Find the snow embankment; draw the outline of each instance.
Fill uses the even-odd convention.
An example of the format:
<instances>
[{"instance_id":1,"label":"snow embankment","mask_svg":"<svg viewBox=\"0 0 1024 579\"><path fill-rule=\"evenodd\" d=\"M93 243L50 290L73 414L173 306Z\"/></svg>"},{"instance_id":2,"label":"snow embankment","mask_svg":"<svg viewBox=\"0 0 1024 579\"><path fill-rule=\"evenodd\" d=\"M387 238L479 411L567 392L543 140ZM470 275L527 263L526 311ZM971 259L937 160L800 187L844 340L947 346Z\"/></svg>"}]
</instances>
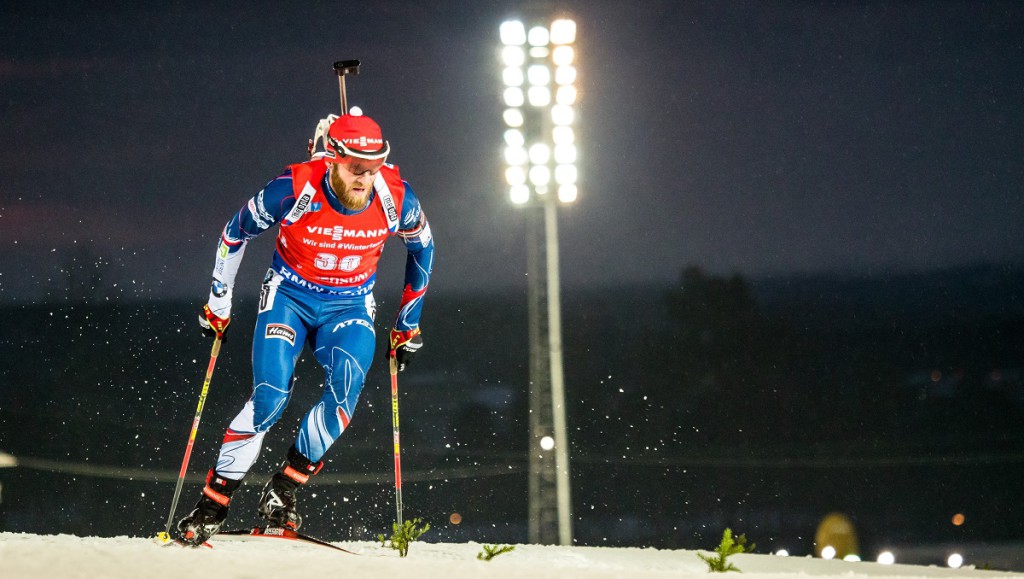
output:
<instances>
[{"instance_id":1,"label":"snow embankment","mask_svg":"<svg viewBox=\"0 0 1024 579\"><path fill-rule=\"evenodd\" d=\"M337 543L359 555L350 555L322 547L290 543L279 539L217 540L213 549L188 549L159 545L153 539L124 537L110 538L0 533L0 578L104 578L115 579L204 577L262 579L273 576L319 577L328 576L363 577L414 577L418 579L448 579L473 578L502 579L527 577L531 579L674 578L708 577L707 568L694 551L621 548L520 545L488 562L475 559L482 550L481 544L413 543L408 558L399 558L396 552L368 542ZM746 554L729 558L747 579L805 576L855 579L860 577L981 578L1024 577L1024 575L964 568L960 569L838 561L766 555Z\"/></svg>"}]
</instances>

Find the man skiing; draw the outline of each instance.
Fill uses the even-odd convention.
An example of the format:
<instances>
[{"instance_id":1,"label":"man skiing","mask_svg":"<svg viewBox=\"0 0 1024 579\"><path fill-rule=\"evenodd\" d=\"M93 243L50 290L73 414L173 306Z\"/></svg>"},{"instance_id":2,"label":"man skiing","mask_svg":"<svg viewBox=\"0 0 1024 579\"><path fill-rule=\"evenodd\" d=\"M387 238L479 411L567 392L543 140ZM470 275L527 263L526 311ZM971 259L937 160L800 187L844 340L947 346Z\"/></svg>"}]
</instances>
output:
<instances>
[{"instance_id":1,"label":"man skiing","mask_svg":"<svg viewBox=\"0 0 1024 579\"><path fill-rule=\"evenodd\" d=\"M303 418L297 438L280 468L263 489L257 512L273 526L297 529L303 520L296 509L296 490L321 469L325 453L347 427L357 403L375 348L373 289L378 261L387 237L398 234L408 250L404 288L394 329L390 333L390 351L402 371L422 344L419 327L423 299L432 267L434 247L430 229L417 197L396 166L385 164L390 148L376 122L365 116L346 114L321 120L315 139L323 141L324 152L313 154L308 162L291 165L247 202L224 227L216 258L210 295L199 320L205 334L222 336L229 326L233 285L247 242L277 224L276 250L262 286L253 344L253 394L226 430L215 469L210 470L196 508L177 524L180 541L199 546L219 530L227 515L231 497L257 459L265 434L281 415L290 398L294 365L306 342L325 373L323 397Z\"/></svg>"}]
</instances>

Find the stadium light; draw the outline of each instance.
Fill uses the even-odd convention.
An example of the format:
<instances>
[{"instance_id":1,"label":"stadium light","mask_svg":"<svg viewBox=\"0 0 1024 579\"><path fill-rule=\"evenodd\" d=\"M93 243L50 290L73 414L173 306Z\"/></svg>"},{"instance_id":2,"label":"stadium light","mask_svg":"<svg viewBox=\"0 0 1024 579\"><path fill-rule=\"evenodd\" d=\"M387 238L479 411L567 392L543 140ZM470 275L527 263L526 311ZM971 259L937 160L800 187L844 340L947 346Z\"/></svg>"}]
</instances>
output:
<instances>
[{"instance_id":1,"label":"stadium light","mask_svg":"<svg viewBox=\"0 0 1024 579\"><path fill-rule=\"evenodd\" d=\"M553 44L560 45L575 44L576 36L576 26L575 21L568 19L558 19L553 22L550 31L550 39Z\"/></svg>"},{"instance_id":2,"label":"stadium light","mask_svg":"<svg viewBox=\"0 0 1024 579\"><path fill-rule=\"evenodd\" d=\"M556 155L539 162L531 158L527 173L555 175L577 175L576 165L578 154L572 128L576 121L577 89L575 85L577 76L576 61L576 24L572 19L558 18L548 25L511 19L499 25L499 35L502 43L501 54L504 111L503 119L507 128L521 130L528 142L546 144ZM546 194L535 187L530 189L524 201L524 194L518 183L508 182L508 195L515 205L527 205L533 202L541 202L538 197ZM569 190L556 198L563 204L575 202L578 196L578 186L574 177L571 185L577 185L570 196ZM519 161L511 162L506 153L506 164L519 165ZM545 165L547 169L533 169Z\"/></svg>"},{"instance_id":3,"label":"stadium light","mask_svg":"<svg viewBox=\"0 0 1024 579\"><path fill-rule=\"evenodd\" d=\"M510 201L527 212L527 255L530 338L530 408L531 450L539 445L543 452L530 452L530 542L572 544L571 503L569 481L569 452L563 372L557 220L557 207L574 203L579 198L578 145L576 131L577 80L576 22L561 17L550 22L510 20L500 24L502 97L503 101L505 181ZM540 249L541 238L544 244L543 255ZM557 529L551 524L557 518Z\"/></svg>"},{"instance_id":4,"label":"stadium light","mask_svg":"<svg viewBox=\"0 0 1024 579\"><path fill-rule=\"evenodd\" d=\"M947 565L951 568L958 569L964 565L964 559L962 555L958 553L951 553L947 559Z\"/></svg>"},{"instance_id":5,"label":"stadium light","mask_svg":"<svg viewBox=\"0 0 1024 579\"><path fill-rule=\"evenodd\" d=\"M526 33L524 25L521 21L514 20L503 22L499 29L500 36L502 44L506 46L520 46L526 43Z\"/></svg>"}]
</instances>

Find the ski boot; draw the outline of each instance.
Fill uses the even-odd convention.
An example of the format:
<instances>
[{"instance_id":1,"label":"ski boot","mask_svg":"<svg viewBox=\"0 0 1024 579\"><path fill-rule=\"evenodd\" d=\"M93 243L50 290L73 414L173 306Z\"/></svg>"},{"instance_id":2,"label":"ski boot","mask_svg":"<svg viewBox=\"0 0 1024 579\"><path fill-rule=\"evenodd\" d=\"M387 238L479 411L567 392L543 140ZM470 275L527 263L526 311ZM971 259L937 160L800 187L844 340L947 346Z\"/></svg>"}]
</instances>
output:
<instances>
[{"instance_id":1,"label":"ski boot","mask_svg":"<svg viewBox=\"0 0 1024 579\"><path fill-rule=\"evenodd\" d=\"M264 488L258 508L258 512L274 527L282 527L296 530L301 526L302 518L296 510L297 501L296 492L297 488L308 481L309 477L319 472L323 465L323 461L313 463L303 455L294 446L289 449L287 460L282 463L280 471L274 475Z\"/></svg>"},{"instance_id":2,"label":"ski boot","mask_svg":"<svg viewBox=\"0 0 1024 579\"><path fill-rule=\"evenodd\" d=\"M184 544L196 547L200 546L219 531L226 518L232 493L241 485L241 480L232 480L218 476L212 468L208 474L202 496L191 513L178 522L177 528L180 533L176 540Z\"/></svg>"}]
</instances>

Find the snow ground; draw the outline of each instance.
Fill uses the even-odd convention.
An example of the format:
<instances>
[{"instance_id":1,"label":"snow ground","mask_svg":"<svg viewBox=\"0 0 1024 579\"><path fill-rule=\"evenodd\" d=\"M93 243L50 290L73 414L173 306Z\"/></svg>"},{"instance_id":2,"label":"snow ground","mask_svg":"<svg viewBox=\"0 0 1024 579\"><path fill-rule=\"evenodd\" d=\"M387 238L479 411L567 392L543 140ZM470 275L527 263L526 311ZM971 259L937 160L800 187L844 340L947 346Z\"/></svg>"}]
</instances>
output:
<instances>
[{"instance_id":1,"label":"snow ground","mask_svg":"<svg viewBox=\"0 0 1024 579\"><path fill-rule=\"evenodd\" d=\"M396 552L371 542L347 542L338 544L360 555L350 555L321 547L289 543L275 539L222 540L212 549L185 549L157 544L154 539L121 537L110 538L0 533L0 577L7 579L36 578L174 578L198 576L222 579L264 579L269 576L321 577L329 573L350 577L415 577L419 579L449 579L472 578L505 579L527 577L531 579L669 578L684 579L709 576L706 566L693 551L626 548L519 545L513 551L486 562L476 560L476 554L482 551L480 544L413 543L407 558L399 558ZM938 578L943 577L976 578L1024 577L1024 575L964 568L960 569L836 561L809 558L748 554L730 558L743 573L737 576L752 579L790 577L831 577L849 579L864 577Z\"/></svg>"}]
</instances>

